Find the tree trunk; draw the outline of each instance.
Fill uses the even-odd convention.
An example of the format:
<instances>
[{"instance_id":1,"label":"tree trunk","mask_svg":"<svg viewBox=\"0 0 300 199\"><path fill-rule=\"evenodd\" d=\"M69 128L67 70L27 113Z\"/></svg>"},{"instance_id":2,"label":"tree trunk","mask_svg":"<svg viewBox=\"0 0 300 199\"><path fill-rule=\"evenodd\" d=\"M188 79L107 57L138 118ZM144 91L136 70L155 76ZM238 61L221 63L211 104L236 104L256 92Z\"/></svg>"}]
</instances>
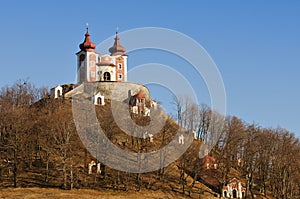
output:
<instances>
[{"instance_id":1,"label":"tree trunk","mask_svg":"<svg viewBox=\"0 0 300 199\"><path fill-rule=\"evenodd\" d=\"M66 189L67 187L67 176L66 167L66 163L67 162L63 161L63 189Z\"/></svg>"},{"instance_id":2,"label":"tree trunk","mask_svg":"<svg viewBox=\"0 0 300 199\"><path fill-rule=\"evenodd\" d=\"M74 189L73 188L74 183L73 174L73 169L71 164L70 169L70 190Z\"/></svg>"},{"instance_id":3,"label":"tree trunk","mask_svg":"<svg viewBox=\"0 0 300 199\"><path fill-rule=\"evenodd\" d=\"M14 158L13 171L13 179L14 185L13 185L15 189L17 186L17 171L18 173L17 164L17 149L14 149L14 153L12 154L14 154Z\"/></svg>"},{"instance_id":4,"label":"tree trunk","mask_svg":"<svg viewBox=\"0 0 300 199\"><path fill-rule=\"evenodd\" d=\"M136 181L138 185L138 187L137 191L140 191L141 187L141 175L142 174L138 173L137 172Z\"/></svg>"},{"instance_id":5,"label":"tree trunk","mask_svg":"<svg viewBox=\"0 0 300 199\"><path fill-rule=\"evenodd\" d=\"M49 155L50 155L48 151L46 153L46 165L45 178L45 182L48 183L49 173Z\"/></svg>"}]
</instances>

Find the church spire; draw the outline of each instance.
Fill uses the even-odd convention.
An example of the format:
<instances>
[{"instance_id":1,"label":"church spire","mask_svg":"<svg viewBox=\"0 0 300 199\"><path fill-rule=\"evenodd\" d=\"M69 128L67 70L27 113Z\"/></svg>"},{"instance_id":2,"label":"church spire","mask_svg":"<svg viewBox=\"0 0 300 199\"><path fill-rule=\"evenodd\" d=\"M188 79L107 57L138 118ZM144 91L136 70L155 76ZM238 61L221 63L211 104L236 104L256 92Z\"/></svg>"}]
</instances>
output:
<instances>
[{"instance_id":1,"label":"church spire","mask_svg":"<svg viewBox=\"0 0 300 199\"><path fill-rule=\"evenodd\" d=\"M127 48L125 48L120 44L120 40L118 36L118 27L117 27L115 39L114 45L109 49L109 51L111 54L111 56L122 55L125 53L126 49Z\"/></svg>"},{"instance_id":2,"label":"church spire","mask_svg":"<svg viewBox=\"0 0 300 199\"><path fill-rule=\"evenodd\" d=\"M92 43L91 38L90 40L90 35L88 31L88 22L86 25L86 31L85 38L84 42L79 45L80 49L83 51L94 51L95 47L96 49L96 44Z\"/></svg>"}]
</instances>

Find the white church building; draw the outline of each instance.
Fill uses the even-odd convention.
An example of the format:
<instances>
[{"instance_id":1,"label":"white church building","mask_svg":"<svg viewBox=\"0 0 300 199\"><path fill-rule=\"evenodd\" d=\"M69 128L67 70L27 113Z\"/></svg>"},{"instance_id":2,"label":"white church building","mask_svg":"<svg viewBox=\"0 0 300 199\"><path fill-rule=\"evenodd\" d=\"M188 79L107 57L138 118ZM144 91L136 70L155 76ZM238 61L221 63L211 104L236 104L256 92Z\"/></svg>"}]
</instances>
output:
<instances>
[{"instance_id":1,"label":"white church building","mask_svg":"<svg viewBox=\"0 0 300 199\"><path fill-rule=\"evenodd\" d=\"M127 81L127 57L128 57L125 53L126 49L120 44L120 40L118 36L118 32L116 32L115 40L113 46L109 50L110 54L100 55L96 50L95 52L96 46L91 40L90 35L88 31L88 27L87 26L84 42L79 45L80 51L76 53L77 57L77 83L89 82L104 81L111 81L118 82Z\"/></svg>"}]
</instances>

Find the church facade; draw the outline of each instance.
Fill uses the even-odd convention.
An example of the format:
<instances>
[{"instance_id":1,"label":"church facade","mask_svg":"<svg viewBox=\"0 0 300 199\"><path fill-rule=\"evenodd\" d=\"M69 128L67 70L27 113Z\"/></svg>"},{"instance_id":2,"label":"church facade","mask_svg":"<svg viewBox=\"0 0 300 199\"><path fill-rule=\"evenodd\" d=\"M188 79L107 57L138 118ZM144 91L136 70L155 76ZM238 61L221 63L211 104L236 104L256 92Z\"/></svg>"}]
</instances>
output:
<instances>
[{"instance_id":1,"label":"church facade","mask_svg":"<svg viewBox=\"0 0 300 199\"><path fill-rule=\"evenodd\" d=\"M76 53L77 57L77 82L78 84L86 82L110 81L117 82L127 82L127 57L128 57L125 53L126 49L120 44L120 40L118 36L118 32L116 32L115 40L113 46L109 50L110 54L100 55L96 50L96 45L91 40L90 35L87 28L84 41L79 45L80 51Z\"/></svg>"},{"instance_id":2,"label":"church facade","mask_svg":"<svg viewBox=\"0 0 300 199\"><path fill-rule=\"evenodd\" d=\"M233 178L227 185L223 187L222 193L222 197L225 198L237 198L241 199L246 197L245 196L246 188L242 186L241 182L235 178Z\"/></svg>"}]
</instances>

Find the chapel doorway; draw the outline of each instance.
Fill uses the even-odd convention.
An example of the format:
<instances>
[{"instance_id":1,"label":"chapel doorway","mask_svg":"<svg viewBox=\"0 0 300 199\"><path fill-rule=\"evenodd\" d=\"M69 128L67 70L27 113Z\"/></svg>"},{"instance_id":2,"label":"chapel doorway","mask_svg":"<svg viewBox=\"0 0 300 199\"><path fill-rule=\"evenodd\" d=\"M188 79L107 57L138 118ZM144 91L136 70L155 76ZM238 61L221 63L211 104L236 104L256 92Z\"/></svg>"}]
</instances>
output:
<instances>
[{"instance_id":1,"label":"chapel doorway","mask_svg":"<svg viewBox=\"0 0 300 199\"><path fill-rule=\"evenodd\" d=\"M105 72L104 75L104 81L111 81L111 76L109 72Z\"/></svg>"}]
</instances>

